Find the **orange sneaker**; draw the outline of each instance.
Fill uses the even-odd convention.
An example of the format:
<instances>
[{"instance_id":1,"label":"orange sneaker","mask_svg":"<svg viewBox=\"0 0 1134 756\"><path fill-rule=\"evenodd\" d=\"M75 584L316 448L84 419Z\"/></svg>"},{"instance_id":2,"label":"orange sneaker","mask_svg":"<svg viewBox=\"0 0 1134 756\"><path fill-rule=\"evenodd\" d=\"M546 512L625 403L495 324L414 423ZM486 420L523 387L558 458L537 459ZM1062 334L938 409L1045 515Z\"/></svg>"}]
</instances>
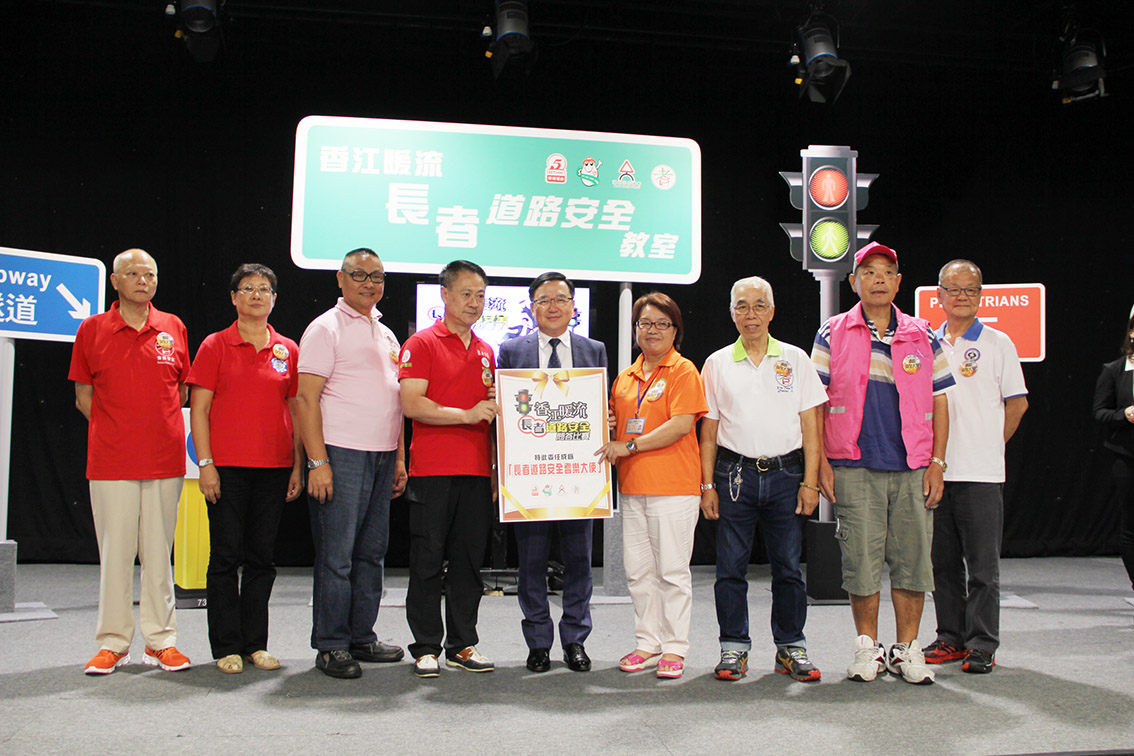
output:
<instances>
[{"instance_id":1,"label":"orange sneaker","mask_svg":"<svg viewBox=\"0 0 1134 756\"><path fill-rule=\"evenodd\" d=\"M143 662L148 665L157 666L166 671L177 671L189 668L191 664L190 660L173 646L156 651L146 646L143 658Z\"/></svg>"},{"instance_id":2,"label":"orange sneaker","mask_svg":"<svg viewBox=\"0 0 1134 756\"><path fill-rule=\"evenodd\" d=\"M103 648L87 663L84 672L88 675L105 675L113 673L118 667L130 662L130 657L129 652L119 654L108 649Z\"/></svg>"}]
</instances>

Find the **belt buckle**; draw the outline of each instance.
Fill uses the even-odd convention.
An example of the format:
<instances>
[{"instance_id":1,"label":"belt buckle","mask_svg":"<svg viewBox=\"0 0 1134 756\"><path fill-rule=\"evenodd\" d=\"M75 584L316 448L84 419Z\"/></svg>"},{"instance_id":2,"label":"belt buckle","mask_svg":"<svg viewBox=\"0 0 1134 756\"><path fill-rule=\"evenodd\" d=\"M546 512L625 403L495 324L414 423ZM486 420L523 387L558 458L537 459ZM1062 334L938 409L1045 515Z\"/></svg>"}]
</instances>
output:
<instances>
[{"instance_id":1,"label":"belt buckle","mask_svg":"<svg viewBox=\"0 0 1134 756\"><path fill-rule=\"evenodd\" d=\"M775 460L765 457L760 457L755 460L755 464L756 468L759 472L766 472L772 469L772 468L766 465Z\"/></svg>"}]
</instances>

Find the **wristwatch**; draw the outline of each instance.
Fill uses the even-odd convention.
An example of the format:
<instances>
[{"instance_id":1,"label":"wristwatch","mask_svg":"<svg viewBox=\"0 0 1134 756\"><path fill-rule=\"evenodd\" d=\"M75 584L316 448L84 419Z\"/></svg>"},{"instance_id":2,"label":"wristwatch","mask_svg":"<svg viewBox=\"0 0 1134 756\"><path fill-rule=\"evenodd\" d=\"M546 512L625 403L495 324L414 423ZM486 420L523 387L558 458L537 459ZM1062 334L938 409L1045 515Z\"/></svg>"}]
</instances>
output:
<instances>
[{"instance_id":1,"label":"wristwatch","mask_svg":"<svg viewBox=\"0 0 1134 756\"><path fill-rule=\"evenodd\" d=\"M710 483L706 484L702 483L700 486L701 493L704 493L706 491L715 489L715 483Z\"/></svg>"},{"instance_id":2,"label":"wristwatch","mask_svg":"<svg viewBox=\"0 0 1134 756\"><path fill-rule=\"evenodd\" d=\"M638 453L638 448L634 440L630 440L626 442L626 447L631 455Z\"/></svg>"},{"instance_id":3,"label":"wristwatch","mask_svg":"<svg viewBox=\"0 0 1134 756\"><path fill-rule=\"evenodd\" d=\"M324 465L329 464L329 458L324 458L318 460L308 459L307 464L307 468L310 470L320 467Z\"/></svg>"},{"instance_id":4,"label":"wristwatch","mask_svg":"<svg viewBox=\"0 0 1134 756\"><path fill-rule=\"evenodd\" d=\"M931 457L930 462L938 464L941 468L943 473L947 471L947 465L945 461L939 458L935 457Z\"/></svg>"},{"instance_id":5,"label":"wristwatch","mask_svg":"<svg viewBox=\"0 0 1134 756\"><path fill-rule=\"evenodd\" d=\"M203 458L198 461L197 465L200 469L214 464L214 460L211 458Z\"/></svg>"}]
</instances>

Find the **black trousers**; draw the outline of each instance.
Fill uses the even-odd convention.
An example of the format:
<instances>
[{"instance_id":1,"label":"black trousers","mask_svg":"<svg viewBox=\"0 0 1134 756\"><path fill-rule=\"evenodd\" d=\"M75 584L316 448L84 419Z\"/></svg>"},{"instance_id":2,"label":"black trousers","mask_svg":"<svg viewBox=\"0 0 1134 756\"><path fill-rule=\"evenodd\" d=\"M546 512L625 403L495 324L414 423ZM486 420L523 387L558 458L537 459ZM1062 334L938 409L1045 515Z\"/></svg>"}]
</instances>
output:
<instances>
[{"instance_id":1,"label":"black trousers","mask_svg":"<svg viewBox=\"0 0 1134 756\"><path fill-rule=\"evenodd\" d=\"M1134 588L1134 459L1116 455L1112 470L1117 496L1120 507L1120 525L1119 544L1120 554L1133 588Z\"/></svg>"},{"instance_id":2,"label":"black trousers","mask_svg":"<svg viewBox=\"0 0 1134 756\"><path fill-rule=\"evenodd\" d=\"M479 642L476 628L479 605L484 588L479 571L484 564L493 518L493 508L489 478L480 476L421 476L410 478L406 496L410 503L410 576L406 607L408 624L415 639L408 651L415 658L428 654L440 655L443 639L445 650L454 653ZM445 599L445 619L442 625L441 605L442 593ZM449 567L442 577L446 560Z\"/></svg>"},{"instance_id":3,"label":"black trousers","mask_svg":"<svg viewBox=\"0 0 1134 756\"><path fill-rule=\"evenodd\" d=\"M275 541L286 496L291 468L217 467L222 494L215 503L208 503L210 556L207 572L207 614L210 645L215 660L231 654L248 654L268 648L268 605L276 574L274 559Z\"/></svg>"}]
</instances>

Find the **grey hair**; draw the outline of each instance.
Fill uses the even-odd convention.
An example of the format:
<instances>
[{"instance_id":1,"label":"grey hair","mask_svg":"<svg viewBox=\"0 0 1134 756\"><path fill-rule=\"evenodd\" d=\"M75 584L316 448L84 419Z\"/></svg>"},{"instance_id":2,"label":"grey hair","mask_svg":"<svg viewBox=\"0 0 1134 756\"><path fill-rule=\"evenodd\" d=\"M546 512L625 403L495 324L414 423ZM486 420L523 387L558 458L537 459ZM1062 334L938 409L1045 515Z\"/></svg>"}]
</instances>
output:
<instances>
[{"instance_id":1,"label":"grey hair","mask_svg":"<svg viewBox=\"0 0 1134 756\"><path fill-rule=\"evenodd\" d=\"M730 294L730 308L735 305L737 297L738 290L745 287L753 287L762 290L766 298L769 305L774 307L774 297L771 285L763 278L756 276L750 276L736 281L732 286Z\"/></svg>"},{"instance_id":2,"label":"grey hair","mask_svg":"<svg viewBox=\"0 0 1134 756\"><path fill-rule=\"evenodd\" d=\"M967 267L973 270L977 275L979 283L983 286L983 275L979 267L974 263L966 259L954 259L945 264L939 271L938 284L943 287L944 277L948 269L952 267Z\"/></svg>"}]
</instances>

